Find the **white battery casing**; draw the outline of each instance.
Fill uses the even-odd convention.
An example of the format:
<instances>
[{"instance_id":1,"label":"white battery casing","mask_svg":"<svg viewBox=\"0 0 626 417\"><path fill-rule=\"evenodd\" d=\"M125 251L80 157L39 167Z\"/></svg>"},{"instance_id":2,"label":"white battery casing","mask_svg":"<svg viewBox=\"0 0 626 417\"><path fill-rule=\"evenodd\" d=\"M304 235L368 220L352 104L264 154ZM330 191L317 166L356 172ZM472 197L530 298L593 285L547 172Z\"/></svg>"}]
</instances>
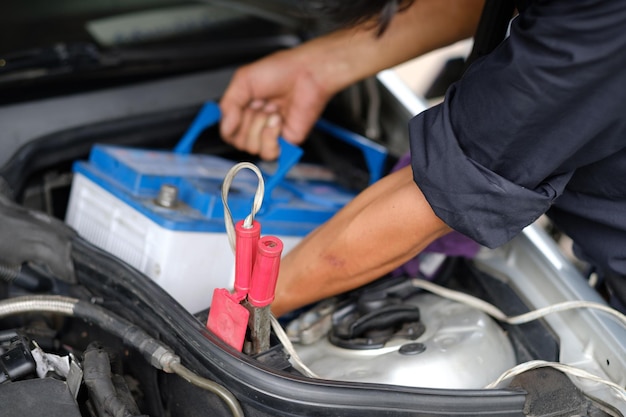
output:
<instances>
[{"instance_id":1,"label":"white battery casing","mask_svg":"<svg viewBox=\"0 0 626 417\"><path fill-rule=\"evenodd\" d=\"M210 307L214 288L232 289L234 282L234 257L228 239L224 222L224 210L221 198L221 182L236 162L217 157L113 146L97 145L91 151L89 161L77 161L73 166L74 177L65 221L88 241L122 260L151 278L189 311L195 313ZM313 179L310 169L304 169L305 175L297 175L276 185L271 196L266 195L256 218L261 223L261 235L274 235L283 241L285 254L304 236L329 218L355 195L336 186L332 181ZM249 215L258 180L251 171L242 171L231 185L228 201L235 222ZM159 204L157 196L164 185L178 189L178 196L174 205L170 207Z\"/></svg>"},{"instance_id":2,"label":"white battery casing","mask_svg":"<svg viewBox=\"0 0 626 417\"><path fill-rule=\"evenodd\" d=\"M234 258L225 233L219 233L170 230L159 225L78 172L74 177L66 219L67 223L78 231L81 236L96 246L114 255L140 271L155 281L190 312L195 313L210 306L214 288L232 288L234 279ZM302 238L294 236L282 236L282 240L286 251L295 245Z\"/></svg>"}]
</instances>

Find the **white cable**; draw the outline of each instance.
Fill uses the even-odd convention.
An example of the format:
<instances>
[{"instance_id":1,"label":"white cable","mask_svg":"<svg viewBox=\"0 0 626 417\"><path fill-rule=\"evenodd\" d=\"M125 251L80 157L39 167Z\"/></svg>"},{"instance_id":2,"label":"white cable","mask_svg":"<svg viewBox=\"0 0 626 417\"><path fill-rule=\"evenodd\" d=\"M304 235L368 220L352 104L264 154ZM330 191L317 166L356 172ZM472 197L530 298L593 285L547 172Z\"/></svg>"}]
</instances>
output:
<instances>
[{"instance_id":1,"label":"white cable","mask_svg":"<svg viewBox=\"0 0 626 417\"><path fill-rule=\"evenodd\" d=\"M227 173L222 184L221 195L222 201L224 208L224 221L229 243L234 254L235 251L235 234L234 225L231 212L227 200L228 192L236 174L243 169L250 169L258 176L258 185L255 194L250 214L244 220L244 228L250 228L255 216L260 209L262 205L265 190L265 186L263 176L259 168L254 164L247 162L242 162L233 166Z\"/></svg>"},{"instance_id":2,"label":"white cable","mask_svg":"<svg viewBox=\"0 0 626 417\"><path fill-rule=\"evenodd\" d=\"M588 301L568 301L556 304L525 313L517 316L509 317L496 307L480 299L467 294L445 288L425 280L414 278L411 282L414 287L423 289L446 298L471 306L480 310L500 321L515 325L529 322L553 313L563 311L581 308L587 308L602 311L616 318L622 325L626 326L626 315L606 305Z\"/></svg>"},{"instance_id":3,"label":"white cable","mask_svg":"<svg viewBox=\"0 0 626 417\"><path fill-rule=\"evenodd\" d=\"M272 327L276 334L279 340L280 340L293 362L294 367L304 374L307 377L320 379L320 377L311 370L302 360L297 353L292 343L284 330L276 318L272 314L271 319Z\"/></svg>"},{"instance_id":4,"label":"white cable","mask_svg":"<svg viewBox=\"0 0 626 417\"><path fill-rule=\"evenodd\" d=\"M609 314L617 319L626 327L626 316L618 311L603 304L585 301L568 301L542 308L517 316L509 317L496 307L480 299L467 294L445 288L425 280L414 278L411 282L414 287L423 289L445 298L465 304L480 310L500 321L515 325L529 322L535 320L551 313L580 308L596 309ZM490 384L485 388L494 388L504 380L539 367L551 367L569 375L590 380L607 386L616 391L621 398L626 400L626 390L613 382L602 378L576 367L560 363L535 360L520 364L506 371L495 381Z\"/></svg>"},{"instance_id":5,"label":"white cable","mask_svg":"<svg viewBox=\"0 0 626 417\"><path fill-rule=\"evenodd\" d=\"M506 371L497 379L484 388L489 389L496 388L499 384L505 380L521 374L527 371L543 367L550 367L572 376L588 380L608 386L616 392L618 396L626 402L626 389L611 381L599 377L581 369L561 363L538 360L534 360L520 364Z\"/></svg>"}]
</instances>

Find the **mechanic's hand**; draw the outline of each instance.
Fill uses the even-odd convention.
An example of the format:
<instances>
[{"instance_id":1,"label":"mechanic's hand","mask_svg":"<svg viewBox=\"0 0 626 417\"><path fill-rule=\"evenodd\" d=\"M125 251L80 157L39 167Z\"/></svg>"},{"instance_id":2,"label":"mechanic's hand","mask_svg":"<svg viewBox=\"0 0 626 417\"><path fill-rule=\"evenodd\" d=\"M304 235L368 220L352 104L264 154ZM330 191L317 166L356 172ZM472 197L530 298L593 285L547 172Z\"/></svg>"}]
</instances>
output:
<instances>
[{"instance_id":1,"label":"mechanic's hand","mask_svg":"<svg viewBox=\"0 0 626 417\"><path fill-rule=\"evenodd\" d=\"M223 139L237 148L268 160L277 158L279 151L277 139L280 133L288 141L295 144L301 144L320 115L333 92L327 90L316 77L314 55L297 48L279 52L237 70L220 102L220 106L223 116L220 128Z\"/></svg>"}]
</instances>

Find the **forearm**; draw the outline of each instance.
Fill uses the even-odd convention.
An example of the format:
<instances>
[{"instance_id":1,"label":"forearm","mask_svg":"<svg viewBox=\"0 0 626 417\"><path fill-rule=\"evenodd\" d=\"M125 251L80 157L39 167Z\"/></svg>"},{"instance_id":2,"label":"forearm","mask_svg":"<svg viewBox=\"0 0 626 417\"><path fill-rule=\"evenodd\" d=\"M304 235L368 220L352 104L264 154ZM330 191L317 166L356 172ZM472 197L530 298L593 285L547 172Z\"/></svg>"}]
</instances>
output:
<instances>
[{"instance_id":1,"label":"forearm","mask_svg":"<svg viewBox=\"0 0 626 417\"><path fill-rule=\"evenodd\" d=\"M312 55L317 57L313 70L318 83L335 92L340 90L355 82L433 50L472 36L479 20L484 0L415 0L410 8L396 15L387 29L380 37L376 36L377 28L373 22L366 22L356 27L337 31L313 40L301 47L303 56Z\"/></svg>"},{"instance_id":2,"label":"forearm","mask_svg":"<svg viewBox=\"0 0 626 417\"><path fill-rule=\"evenodd\" d=\"M407 167L383 179L362 193L329 221L308 236L283 259L277 286L276 299L272 307L274 314L280 315L309 303L356 288L391 271L416 255L433 240L449 232L450 228L437 218L413 180L411 168Z\"/></svg>"}]
</instances>

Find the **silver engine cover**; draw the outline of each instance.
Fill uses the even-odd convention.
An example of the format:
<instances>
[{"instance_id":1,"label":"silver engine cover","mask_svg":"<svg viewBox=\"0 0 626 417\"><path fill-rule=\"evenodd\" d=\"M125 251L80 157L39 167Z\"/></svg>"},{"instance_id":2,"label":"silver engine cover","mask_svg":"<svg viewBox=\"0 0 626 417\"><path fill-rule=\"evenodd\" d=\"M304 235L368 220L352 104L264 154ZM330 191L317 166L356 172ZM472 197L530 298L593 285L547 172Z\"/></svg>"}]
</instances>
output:
<instances>
[{"instance_id":1,"label":"silver engine cover","mask_svg":"<svg viewBox=\"0 0 626 417\"><path fill-rule=\"evenodd\" d=\"M515 354L511 343L502 329L486 314L474 308L430 294L419 294L409 299L421 310L421 322L425 325L426 331L417 339L393 338L381 348L370 350L348 349L335 346L326 337L310 345L295 344L296 351L306 365L321 378L346 381L391 384L418 387L461 389L475 389L482 388L497 378L504 371L516 365Z\"/></svg>"}]
</instances>

